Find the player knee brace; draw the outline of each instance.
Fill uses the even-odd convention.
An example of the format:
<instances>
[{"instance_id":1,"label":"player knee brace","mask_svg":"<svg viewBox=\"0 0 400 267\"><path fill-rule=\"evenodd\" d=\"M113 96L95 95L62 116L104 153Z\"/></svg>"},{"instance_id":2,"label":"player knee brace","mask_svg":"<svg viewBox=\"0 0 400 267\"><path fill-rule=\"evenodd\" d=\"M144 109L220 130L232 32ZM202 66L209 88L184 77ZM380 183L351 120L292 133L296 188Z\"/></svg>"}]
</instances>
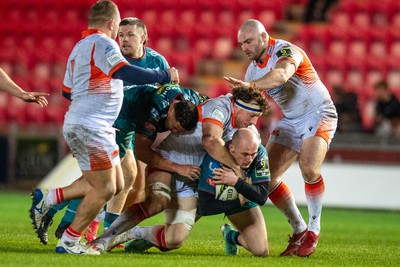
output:
<instances>
[{"instance_id":1,"label":"player knee brace","mask_svg":"<svg viewBox=\"0 0 400 267\"><path fill-rule=\"evenodd\" d=\"M195 222L195 216L192 212L181 210L166 209L164 217L165 217L165 223L172 224L176 224L181 223L190 231L192 228Z\"/></svg>"},{"instance_id":2,"label":"player knee brace","mask_svg":"<svg viewBox=\"0 0 400 267\"><path fill-rule=\"evenodd\" d=\"M171 191L170 187L160 182L156 182L150 185L150 190L152 193L153 194L159 194L165 196L168 200L169 202L171 199Z\"/></svg>"}]
</instances>

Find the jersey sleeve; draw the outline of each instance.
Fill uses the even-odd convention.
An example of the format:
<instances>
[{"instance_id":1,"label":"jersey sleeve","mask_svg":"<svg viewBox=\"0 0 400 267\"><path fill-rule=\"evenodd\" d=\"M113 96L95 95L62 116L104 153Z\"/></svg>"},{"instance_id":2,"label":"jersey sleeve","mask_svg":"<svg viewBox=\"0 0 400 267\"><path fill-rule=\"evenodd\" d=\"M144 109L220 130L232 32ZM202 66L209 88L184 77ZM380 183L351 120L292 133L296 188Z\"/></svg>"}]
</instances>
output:
<instances>
[{"instance_id":1,"label":"jersey sleeve","mask_svg":"<svg viewBox=\"0 0 400 267\"><path fill-rule=\"evenodd\" d=\"M277 49L274 56L276 59L276 64L284 60L288 60L294 64L297 71L298 66L302 63L303 59L303 55L297 47L291 44L287 44Z\"/></svg>"},{"instance_id":2,"label":"jersey sleeve","mask_svg":"<svg viewBox=\"0 0 400 267\"><path fill-rule=\"evenodd\" d=\"M93 51L93 55L94 65L99 68L102 72L106 74L111 78L115 72L122 67L129 64L122 54L117 43L113 40L109 38L103 38L95 43L95 48Z\"/></svg>"},{"instance_id":3,"label":"jersey sleeve","mask_svg":"<svg viewBox=\"0 0 400 267\"><path fill-rule=\"evenodd\" d=\"M213 123L223 128L226 123L230 120L231 116L231 110L218 99L214 99L214 101L208 101L204 103L204 104L200 106L201 112L200 122L208 122Z\"/></svg>"}]
</instances>

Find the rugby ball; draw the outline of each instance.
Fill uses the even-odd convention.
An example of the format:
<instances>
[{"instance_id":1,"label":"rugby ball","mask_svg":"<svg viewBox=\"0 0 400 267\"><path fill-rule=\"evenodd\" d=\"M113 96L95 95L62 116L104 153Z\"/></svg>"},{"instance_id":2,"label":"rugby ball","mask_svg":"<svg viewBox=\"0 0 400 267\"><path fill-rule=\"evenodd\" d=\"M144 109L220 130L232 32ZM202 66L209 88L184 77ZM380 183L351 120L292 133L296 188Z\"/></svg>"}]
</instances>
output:
<instances>
[{"instance_id":1,"label":"rugby ball","mask_svg":"<svg viewBox=\"0 0 400 267\"><path fill-rule=\"evenodd\" d=\"M216 185L215 187L216 191L215 198L218 200L225 201L234 200L238 198L238 193L234 187L226 185Z\"/></svg>"}]
</instances>

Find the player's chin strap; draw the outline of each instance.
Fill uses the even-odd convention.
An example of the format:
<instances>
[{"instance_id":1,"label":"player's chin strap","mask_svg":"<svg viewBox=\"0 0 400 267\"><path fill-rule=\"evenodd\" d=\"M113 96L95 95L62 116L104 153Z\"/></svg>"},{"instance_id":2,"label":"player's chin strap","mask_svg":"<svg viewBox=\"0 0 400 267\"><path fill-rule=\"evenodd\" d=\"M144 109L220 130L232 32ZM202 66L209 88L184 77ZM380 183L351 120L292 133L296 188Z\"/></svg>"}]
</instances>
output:
<instances>
[{"instance_id":1,"label":"player's chin strap","mask_svg":"<svg viewBox=\"0 0 400 267\"><path fill-rule=\"evenodd\" d=\"M252 112L259 113L261 116L262 112L262 109L260 105L251 103L247 103L239 99L237 99L234 101L235 105L236 105L241 108Z\"/></svg>"}]
</instances>

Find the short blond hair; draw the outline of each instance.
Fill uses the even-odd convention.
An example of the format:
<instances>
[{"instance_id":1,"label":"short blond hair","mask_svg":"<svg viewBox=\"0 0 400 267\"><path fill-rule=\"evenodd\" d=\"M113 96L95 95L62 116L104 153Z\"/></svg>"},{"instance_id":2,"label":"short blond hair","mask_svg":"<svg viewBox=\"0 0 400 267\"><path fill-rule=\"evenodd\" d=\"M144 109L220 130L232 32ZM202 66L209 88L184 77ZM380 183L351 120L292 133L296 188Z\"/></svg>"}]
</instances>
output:
<instances>
[{"instance_id":1,"label":"short blond hair","mask_svg":"<svg viewBox=\"0 0 400 267\"><path fill-rule=\"evenodd\" d=\"M115 18L119 13L117 5L112 1L110 0L100 0L91 6L88 17L88 22L89 26L98 25L102 25L110 20Z\"/></svg>"}]
</instances>

